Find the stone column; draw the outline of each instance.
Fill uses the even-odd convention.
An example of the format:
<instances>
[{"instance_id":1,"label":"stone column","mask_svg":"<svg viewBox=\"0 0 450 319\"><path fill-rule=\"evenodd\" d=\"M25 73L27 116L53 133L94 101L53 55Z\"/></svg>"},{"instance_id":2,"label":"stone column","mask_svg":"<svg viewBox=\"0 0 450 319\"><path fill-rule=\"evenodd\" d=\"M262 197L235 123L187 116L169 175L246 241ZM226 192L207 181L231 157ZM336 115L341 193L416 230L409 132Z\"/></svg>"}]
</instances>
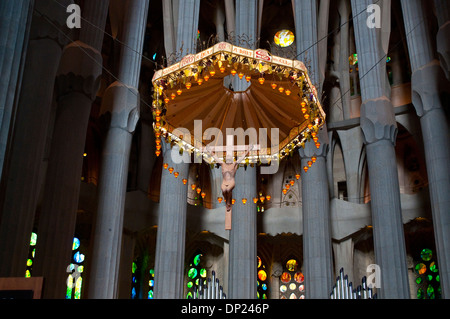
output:
<instances>
[{"instance_id":1,"label":"stone column","mask_svg":"<svg viewBox=\"0 0 450 319\"><path fill-rule=\"evenodd\" d=\"M369 180L371 195L371 206L374 240L375 259L381 270L381 281L380 294L382 298L396 299L409 298L408 269L407 271L405 242L403 228L399 186L395 150L395 142L397 131L397 127L393 107L388 97L389 91L386 73L385 55L387 47L386 38L379 29L367 27L367 14L355 16L373 2L369 0L352 0L356 46L358 59L362 98L361 115L361 128L363 132L369 175Z\"/></svg>"},{"instance_id":2,"label":"stone column","mask_svg":"<svg viewBox=\"0 0 450 319\"><path fill-rule=\"evenodd\" d=\"M346 275L348 275L348 281L355 283L354 279L353 270L354 243L352 238L348 238L343 240L339 242L333 242L332 247L333 245L334 257L336 262L334 267L336 278L341 268L343 268Z\"/></svg>"},{"instance_id":3,"label":"stone column","mask_svg":"<svg viewBox=\"0 0 450 319\"><path fill-rule=\"evenodd\" d=\"M171 150L170 144L162 141L162 149L165 163L174 168L172 175L169 170L163 169L161 178L160 201L159 216L156 245L155 262L155 285L154 296L158 299L183 299L183 294L184 282L186 218L187 208L187 189L188 185L183 184L182 179L187 178L189 170L189 164L185 163L176 164L176 160L179 149L176 144ZM178 171L179 175L176 179L173 173Z\"/></svg>"},{"instance_id":4,"label":"stone column","mask_svg":"<svg viewBox=\"0 0 450 319\"><path fill-rule=\"evenodd\" d=\"M155 259L155 285L154 296L158 299L183 299L183 291L185 256L185 243L187 200L187 185L183 185L182 178L188 178L189 162L186 151L181 158L178 154L178 146L174 146L172 150L163 140L162 149L165 163L174 168L174 172L179 172L179 177L175 178L168 170L163 170L161 178L160 204ZM200 4L199 0L189 0L187 1L180 1L178 10L177 53L182 52L183 56L189 53L195 53L195 48Z\"/></svg>"},{"instance_id":5,"label":"stone column","mask_svg":"<svg viewBox=\"0 0 450 319\"><path fill-rule=\"evenodd\" d=\"M305 148L300 148L301 166L308 166L307 162L315 155L317 160L306 173L302 169L302 173L303 246L304 266L306 293L306 298L328 298L331 290L333 280L332 273L332 261L330 215L328 180L326 158L329 146L327 127L323 126L319 132L318 137L321 144L318 150L313 141L306 143ZM317 4L315 0L302 1L298 0L293 0L293 4L296 27L296 39L298 56L308 67L308 73L313 84L320 88L319 63L319 56L317 44Z\"/></svg>"},{"instance_id":6,"label":"stone column","mask_svg":"<svg viewBox=\"0 0 450 319\"><path fill-rule=\"evenodd\" d=\"M66 25L66 16L60 5L50 0L42 0L35 3L27 55L25 63L20 95L16 97L18 101L16 117L11 139L10 153L5 167L3 179L4 187L2 210L2 222L0 228L0 241L2 245L0 252L0 276L24 276L29 247L30 237L33 227L35 213L41 181L41 170L44 156L47 133L49 125L55 79L63 48L70 38L66 35L70 32ZM72 1L65 0L60 2L64 6L68 6Z\"/></svg>"},{"instance_id":7,"label":"stone column","mask_svg":"<svg viewBox=\"0 0 450 319\"><path fill-rule=\"evenodd\" d=\"M255 45L257 40L257 34L258 0L243 0L236 2L235 21L236 21L235 29L237 34L233 35L234 40L234 44L241 47L246 47L250 49L255 49ZM245 78L240 79L235 76L232 80L232 85L235 92L239 92L244 91L252 84L244 79Z\"/></svg>"},{"instance_id":8,"label":"stone column","mask_svg":"<svg viewBox=\"0 0 450 319\"><path fill-rule=\"evenodd\" d=\"M424 145L433 221L442 294L443 298L450 298L450 216L449 212L450 202L450 134L443 103L443 94L449 91L450 85L446 78L439 62L435 57L430 37L427 20L420 1L402 1L405 24L405 32L409 35L407 39L411 62L412 72L412 89L413 103L420 120ZM423 21L419 27L415 27L419 21ZM448 6L441 3L442 8Z\"/></svg>"},{"instance_id":9,"label":"stone column","mask_svg":"<svg viewBox=\"0 0 450 319\"><path fill-rule=\"evenodd\" d=\"M43 199L38 228L39 239L36 250L38 251L33 269L35 275L45 277L45 283L44 298L64 298L66 291L65 283L67 278L66 266L71 262L72 242L75 229L80 188L80 179L83 162L83 154L86 138L86 133L92 104L100 85L100 79L102 72L102 62L101 49L103 41L103 34L108 10L109 0L103 0L92 2L87 2L82 12L84 21L80 33L80 40L74 42L65 47L56 80L56 97L57 105L55 125L53 132L47 175L45 182Z\"/></svg>"},{"instance_id":10,"label":"stone column","mask_svg":"<svg viewBox=\"0 0 450 319\"><path fill-rule=\"evenodd\" d=\"M200 7L200 0L184 0L179 2L178 21L178 26L176 44L177 49L180 50L182 49L183 57L187 54L194 54L196 53L198 22L199 13Z\"/></svg>"},{"instance_id":11,"label":"stone column","mask_svg":"<svg viewBox=\"0 0 450 319\"><path fill-rule=\"evenodd\" d=\"M229 266L228 289L228 297L234 299L255 299L257 291L257 237L256 206L253 202L253 198L257 196L256 183L257 174L256 167L247 166L247 168L241 167L237 170L235 178L236 185L233 191L233 197L236 201L232 209L232 228L229 233ZM253 49L256 42L257 32L258 0L245 0L236 2L235 19L235 30L234 41L236 45ZM245 91L250 84L236 77L233 80L233 87L236 92ZM243 205L242 198L246 198L247 202Z\"/></svg>"},{"instance_id":12,"label":"stone column","mask_svg":"<svg viewBox=\"0 0 450 319\"><path fill-rule=\"evenodd\" d=\"M307 171L301 170L302 186L303 233L303 243L304 269L306 293L306 298L311 299L324 299L328 298L332 288L333 277L332 268L332 257L330 211L328 181L326 163L326 155L328 151L328 135L325 128L320 129L318 136L321 144L318 149L313 141L307 142L304 148L299 149L302 167L307 166L312 157L316 156L316 161Z\"/></svg>"},{"instance_id":13,"label":"stone column","mask_svg":"<svg viewBox=\"0 0 450 319\"><path fill-rule=\"evenodd\" d=\"M248 166L247 169L241 167L237 170L235 178L236 185L233 191L233 197L236 201L232 208L232 227L229 238L229 251L230 255L229 264L228 297L231 299L256 299L257 287L257 233L256 204L254 204L253 199L257 195L256 182L257 175L255 167ZM243 205L242 198L246 198L247 202Z\"/></svg>"},{"instance_id":14,"label":"stone column","mask_svg":"<svg viewBox=\"0 0 450 319\"><path fill-rule=\"evenodd\" d=\"M435 7L436 13L438 20L439 29L436 40L437 48L441 65L445 73L448 80L450 80L450 16L450 3L446 0L434 0Z\"/></svg>"},{"instance_id":15,"label":"stone column","mask_svg":"<svg viewBox=\"0 0 450 319\"><path fill-rule=\"evenodd\" d=\"M16 101L15 97L20 91L20 87L24 66L28 44L28 40L32 16L31 11L34 5L34 0L20 0L18 1L5 1L0 4L0 72L1 76L0 81L0 178L2 175L3 167L8 139L10 126L14 119Z\"/></svg>"},{"instance_id":16,"label":"stone column","mask_svg":"<svg viewBox=\"0 0 450 319\"><path fill-rule=\"evenodd\" d=\"M107 299L118 298L118 279L122 242L123 222L129 159L132 137L139 117L140 97L137 87L139 82L143 43L149 5L149 0L128 0L123 5L124 11L123 35L118 80L108 87L103 97L101 113L110 115L110 125L103 148L101 167L98 190L98 207L94 232L92 260L89 281L88 298Z\"/></svg>"}]
</instances>

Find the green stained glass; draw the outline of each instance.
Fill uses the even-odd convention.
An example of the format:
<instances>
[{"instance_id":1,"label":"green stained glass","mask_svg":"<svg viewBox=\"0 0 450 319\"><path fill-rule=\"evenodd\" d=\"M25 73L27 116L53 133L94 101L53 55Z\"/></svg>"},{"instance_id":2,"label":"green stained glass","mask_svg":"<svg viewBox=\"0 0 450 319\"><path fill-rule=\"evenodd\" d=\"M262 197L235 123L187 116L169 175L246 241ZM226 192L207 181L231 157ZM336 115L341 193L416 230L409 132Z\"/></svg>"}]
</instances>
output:
<instances>
[{"instance_id":1,"label":"green stained glass","mask_svg":"<svg viewBox=\"0 0 450 319\"><path fill-rule=\"evenodd\" d=\"M200 280L198 277L195 281L195 285L198 286L199 286L200 282Z\"/></svg>"},{"instance_id":2,"label":"green stained glass","mask_svg":"<svg viewBox=\"0 0 450 319\"><path fill-rule=\"evenodd\" d=\"M36 249L33 249L32 252L32 258L36 257L35 256Z\"/></svg>"},{"instance_id":3,"label":"green stained glass","mask_svg":"<svg viewBox=\"0 0 450 319\"><path fill-rule=\"evenodd\" d=\"M421 263L420 263L416 265L415 268L416 273L420 274L424 274L426 272L426 268L425 264Z\"/></svg>"},{"instance_id":4,"label":"green stained glass","mask_svg":"<svg viewBox=\"0 0 450 319\"><path fill-rule=\"evenodd\" d=\"M438 272L437 266L435 262L433 261L430 265L429 267L432 272Z\"/></svg>"},{"instance_id":5,"label":"green stained glass","mask_svg":"<svg viewBox=\"0 0 450 319\"><path fill-rule=\"evenodd\" d=\"M205 268L202 268L200 271L200 275L202 278L206 278L207 274L207 272Z\"/></svg>"},{"instance_id":6,"label":"green stained glass","mask_svg":"<svg viewBox=\"0 0 450 319\"><path fill-rule=\"evenodd\" d=\"M262 299L268 299L266 294L263 294Z\"/></svg>"},{"instance_id":7,"label":"green stained glass","mask_svg":"<svg viewBox=\"0 0 450 319\"><path fill-rule=\"evenodd\" d=\"M191 291L187 293L186 298L187 299L192 299L193 297L193 295Z\"/></svg>"},{"instance_id":8,"label":"green stained glass","mask_svg":"<svg viewBox=\"0 0 450 319\"><path fill-rule=\"evenodd\" d=\"M78 266L78 272L81 273L84 271L84 266Z\"/></svg>"},{"instance_id":9,"label":"green stained glass","mask_svg":"<svg viewBox=\"0 0 450 319\"><path fill-rule=\"evenodd\" d=\"M132 265L132 273L134 274L136 272L137 266L135 262L133 262Z\"/></svg>"},{"instance_id":10,"label":"green stained glass","mask_svg":"<svg viewBox=\"0 0 450 319\"><path fill-rule=\"evenodd\" d=\"M440 277L438 274L436 277L436 281L439 282L440 281Z\"/></svg>"},{"instance_id":11,"label":"green stained glass","mask_svg":"<svg viewBox=\"0 0 450 319\"><path fill-rule=\"evenodd\" d=\"M260 296L258 291L257 294L257 299L260 299Z\"/></svg>"},{"instance_id":12,"label":"green stained glass","mask_svg":"<svg viewBox=\"0 0 450 319\"><path fill-rule=\"evenodd\" d=\"M193 281L192 283L191 281L187 283L187 287L190 288L194 287L193 286Z\"/></svg>"},{"instance_id":13,"label":"green stained glass","mask_svg":"<svg viewBox=\"0 0 450 319\"><path fill-rule=\"evenodd\" d=\"M33 262L33 260L31 259L27 259L27 265L28 267L32 266Z\"/></svg>"},{"instance_id":14,"label":"green stained glass","mask_svg":"<svg viewBox=\"0 0 450 319\"><path fill-rule=\"evenodd\" d=\"M435 295L433 286L432 285L428 285L427 290L427 295L429 299L435 299Z\"/></svg>"},{"instance_id":15,"label":"green stained glass","mask_svg":"<svg viewBox=\"0 0 450 319\"><path fill-rule=\"evenodd\" d=\"M422 277L417 277L415 281L416 281L417 284L421 284L422 282Z\"/></svg>"},{"instance_id":16,"label":"green stained glass","mask_svg":"<svg viewBox=\"0 0 450 319\"><path fill-rule=\"evenodd\" d=\"M32 232L31 236L30 243L31 246L35 246L37 241L37 234L33 232Z\"/></svg>"},{"instance_id":17,"label":"green stained glass","mask_svg":"<svg viewBox=\"0 0 450 319\"><path fill-rule=\"evenodd\" d=\"M188 272L188 277L192 279L194 279L197 275L197 269L193 268L191 268Z\"/></svg>"},{"instance_id":18,"label":"green stained glass","mask_svg":"<svg viewBox=\"0 0 450 319\"><path fill-rule=\"evenodd\" d=\"M72 291L74 284L74 279L72 275L70 274L69 273L66 283L67 287L66 294L66 299L71 299L72 297Z\"/></svg>"},{"instance_id":19,"label":"green stained glass","mask_svg":"<svg viewBox=\"0 0 450 319\"><path fill-rule=\"evenodd\" d=\"M421 258L425 261L429 261L432 257L432 251L430 249L426 248L422 250L421 254Z\"/></svg>"},{"instance_id":20,"label":"green stained glass","mask_svg":"<svg viewBox=\"0 0 450 319\"><path fill-rule=\"evenodd\" d=\"M417 298L419 299L423 299L424 297L424 292L422 288L418 288L417 293Z\"/></svg>"},{"instance_id":21,"label":"green stained glass","mask_svg":"<svg viewBox=\"0 0 450 319\"><path fill-rule=\"evenodd\" d=\"M149 274L150 272L150 276L151 274L153 278L154 274L154 269L150 269Z\"/></svg>"},{"instance_id":22,"label":"green stained glass","mask_svg":"<svg viewBox=\"0 0 450 319\"><path fill-rule=\"evenodd\" d=\"M30 278L31 276L31 274L30 270L26 270L25 275L26 278Z\"/></svg>"},{"instance_id":23,"label":"green stained glass","mask_svg":"<svg viewBox=\"0 0 450 319\"><path fill-rule=\"evenodd\" d=\"M432 275L427 275L427 277L428 281L432 281L433 277Z\"/></svg>"},{"instance_id":24,"label":"green stained glass","mask_svg":"<svg viewBox=\"0 0 450 319\"><path fill-rule=\"evenodd\" d=\"M148 295L148 299L153 299L153 290L149 290Z\"/></svg>"},{"instance_id":25,"label":"green stained glass","mask_svg":"<svg viewBox=\"0 0 450 319\"><path fill-rule=\"evenodd\" d=\"M194 261L193 261L195 266L198 266L200 263L202 254L199 254L194 257Z\"/></svg>"}]
</instances>

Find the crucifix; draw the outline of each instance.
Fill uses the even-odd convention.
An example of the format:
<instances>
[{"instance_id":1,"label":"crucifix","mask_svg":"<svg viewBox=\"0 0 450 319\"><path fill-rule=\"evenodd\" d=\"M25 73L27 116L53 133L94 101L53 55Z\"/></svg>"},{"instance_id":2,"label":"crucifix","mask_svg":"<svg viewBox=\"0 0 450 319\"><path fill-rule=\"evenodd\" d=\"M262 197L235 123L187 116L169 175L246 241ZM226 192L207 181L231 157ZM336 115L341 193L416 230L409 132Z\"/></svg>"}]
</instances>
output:
<instances>
[{"instance_id":1,"label":"crucifix","mask_svg":"<svg viewBox=\"0 0 450 319\"><path fill-rule=\"evenodd\" d=\"M244 145L242 146L234 146L234 135L227 135L225 150L226 154L225 161L217 157L215 153L218 151L223 151L225 147L217 146L213 147L207 146L206 150L211 154L216 162L221 165L222 173L222 181L221 188L224 199L226 203L225 226L225 230L231 230L232 201L232 192L235 186L235 175L239 164L248 155L250 151L259 149L259 145L254 145L252 144L248 147ZM234 151L238 152L243 150L245 153L234 162Z\"/></svg>"}]
</instances>

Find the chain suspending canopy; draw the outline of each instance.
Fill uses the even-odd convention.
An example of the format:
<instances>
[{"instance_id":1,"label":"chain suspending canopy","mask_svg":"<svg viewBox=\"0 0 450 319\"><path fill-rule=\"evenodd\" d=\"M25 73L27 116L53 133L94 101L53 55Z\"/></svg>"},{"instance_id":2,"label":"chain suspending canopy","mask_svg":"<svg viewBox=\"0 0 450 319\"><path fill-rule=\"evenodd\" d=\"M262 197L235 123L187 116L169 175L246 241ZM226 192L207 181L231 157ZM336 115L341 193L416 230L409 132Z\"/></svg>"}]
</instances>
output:
<instances>
[{"instance_id":1,"label":"chain suspending canopy","mask_svg":"<svg viewBox=\"0 0 450 319\"><path fill-rule=\"evenodd\" d=\"M267 51L262 49L252 50L221 42L206 50L194 55L187 55L179 62L155 72L152 82L154 88L153 105L154 126L157 148L156 153L159 157L161 146L161 138L166 138L172 143L177 143L185 151L199 155L208 163L215 162L204 147L213 141L203 139L203 133L209 128L217 128L222 132L223 144L218 145L226 145L226 128L246 130L253 127L258 133L260 128L267 128L267 146L251 152L246 159L246 163L266 163L275 159L280 160L298 147L303 147L306 140L313 139L318 147L317 134L318 130L325 122L325 114L318 99L316 90L309 77L306 66L300 61L273 56ZM224 86L225 76L237 77L252 84L245 91L235 92ZM194 122L201 119L202 134L195 136ZM279 128L278 143L271 140L271 128ZM178 128L186 128L190 134L179 134Z\"/></svg>"}]
</instances>

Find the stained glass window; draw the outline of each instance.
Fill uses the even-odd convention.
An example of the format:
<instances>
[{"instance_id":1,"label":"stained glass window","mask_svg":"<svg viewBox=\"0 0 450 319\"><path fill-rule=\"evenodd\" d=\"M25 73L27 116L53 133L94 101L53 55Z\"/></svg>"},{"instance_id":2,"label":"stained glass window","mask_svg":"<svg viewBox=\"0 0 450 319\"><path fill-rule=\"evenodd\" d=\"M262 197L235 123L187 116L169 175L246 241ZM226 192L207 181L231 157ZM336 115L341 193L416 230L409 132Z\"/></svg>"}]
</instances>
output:
<instances>
[{"instance_id":1,"label":"stained glass window","mask_svg":"<svg viewBox=\"0 0 450 319\"><path fill-rule=\"evenodd\" d=\"M155 273L153 268L152 267L149 271L149 289L147 297L147 299L153 299L154 295L155 276Z\"/></svg>"},{"instance_id":2,"label":"stained glass window","mask_svg":"<svg viewBox=\"0 0 450 319\"><path fill-rule=\"evenodd\" d=\"M206 280L208 273L206 269L203 264L204 256L202 252L198 251L192 257L187 270L186 293L186 299L192 299L194 296L194 291L199 289L200 285L206 285L207 281Z\"/></svg>"},{"instance_id":3,"label":"stained glass window","mask_svg":"<svg viewBox=\"0 0 450 319\"><path fill-rule=\"evenodd\" d=\"M292 31L288 30L281 30L277 32L274 37L274 43L278 46L283 47L287 47L293 44L295 37Z\"/></svg>"},{"instance_id":4,"label":"stained glass window","mask_svg":"<svg viewBox=\"0 0 450 319\"><path fill-rule=\"evenodd\" d=\"M257 298L260 299L268 299L268 277L265 265L264 264L259 256L257 256Z\"/></svg>"},{"instance_id":5,"label":"stained glass window","mask_svg":"<svg viewBox=\"0 0 450 319\"><path fill-rule=\"evenodd\" d=\"M280 277L280 299L305 299L304 274L300 271L298 262L296 258L291 258L287 260L284 266L284 270Z\"/></svg>"},{"instance_id":6,"label":"stained glass window","mask_svg":"<svg viewBox=\"0 0 450 319\"><path fill-rule=\"evenodd\" d=\"M30 244L28 258L26 262L26 266L25 277L29 278L30 277L32 276L32 272L33 264L35 256L37 240L37 234L36 232L32 232L30 240Z\"/></svg>"},{"instance_id":7,"label":"stained glass window","mask_svg":"<svg viewBox=\"0 0 450 319\"><path fill-rule=\"evenodd\" d=\"M83 280L82 275L84 271L84 267L85 255L80 251L82 247L80 240L76 237L74 237L72 245L72 263L69 264L67 268L68 275L66 283L66 299L81 299L82 285Z\"/></svg>"},{"instance_id":8,"label":"stained glass window","mask_svg":"<svg viewBox=\"0 0 450 319\"><path fill-rule=\"evenodd\" d=\"M433 251L428 248L424 248L420 251L419 258L415 262L414 272L416 276L415 282L417 287L417 299L441 299L441 291L439 273L438 266L436 262L433 258Z\"/></svg>"}]
</instances>

